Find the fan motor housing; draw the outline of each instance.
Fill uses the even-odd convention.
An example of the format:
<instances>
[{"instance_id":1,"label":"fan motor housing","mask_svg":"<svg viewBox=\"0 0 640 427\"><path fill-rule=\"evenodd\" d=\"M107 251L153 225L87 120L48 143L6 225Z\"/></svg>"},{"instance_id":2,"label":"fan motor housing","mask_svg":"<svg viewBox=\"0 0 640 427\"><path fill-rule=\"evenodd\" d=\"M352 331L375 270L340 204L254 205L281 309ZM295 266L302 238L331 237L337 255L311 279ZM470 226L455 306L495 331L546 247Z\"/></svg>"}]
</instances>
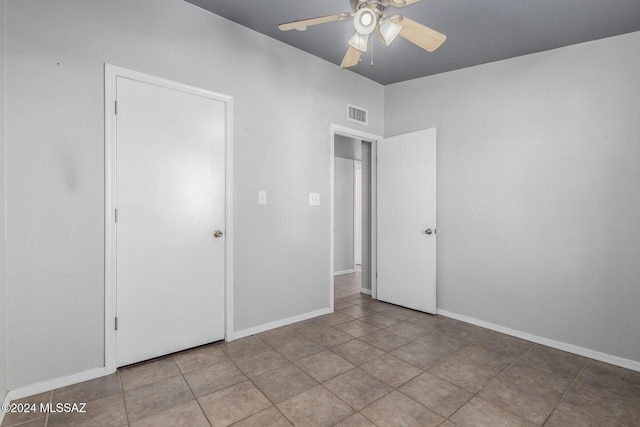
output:
<instances>
[{"instance_id":1,"label":"fan motor housing","mask_svg":"<svg viewBox=\"0 0 640 427\"><path fill-rule=\"evenodd\" d=\"M394 3L392 0L350 0L350 5L354 12L356 12L364 7L370 7L379 13L381 13Z\"/></svg>"}]
</instances>

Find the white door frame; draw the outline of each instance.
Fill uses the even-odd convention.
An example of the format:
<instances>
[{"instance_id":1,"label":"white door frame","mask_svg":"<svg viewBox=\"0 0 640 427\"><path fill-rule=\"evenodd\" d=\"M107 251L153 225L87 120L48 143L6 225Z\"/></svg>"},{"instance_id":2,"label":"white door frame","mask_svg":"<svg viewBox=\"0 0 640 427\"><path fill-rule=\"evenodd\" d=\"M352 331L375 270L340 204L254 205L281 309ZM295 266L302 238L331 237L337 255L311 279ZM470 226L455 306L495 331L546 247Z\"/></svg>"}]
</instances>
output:
<instances>
[{"instance_id":1,"label":"white door frame","mask_svg":"<svg viewBox=\"0 0 640 427\"><path fill-rule=\"evenodd\" d=\"M335 136L338 135L358 139L365 140L370 143L372 148L371 155L371 253L371 276L372 298L377 298L377 282L376 278L377 264L377 236L376 232L377 222L377 141L383 138L377 135L354 129L335 124L331 124L330 129L330 196L330 243L329 270L330 308L333 313L334 309L334 228L335 224L334 211L335 199L334 189L335 181L334 177L335 169Z\"/></svg>"},{"instance_id":2,"label":"white door frame","mask_svg":"<svg viewBox=\"0 0 640 427\"><path fill-rule=\"evenodd\" d=\"M226 109L226 152L225 239L225 341L233 341L233 230L232 225L233 213L232 193L233 161L233 98L229 96L116 66L105 64L105 239L105 370L107 375L117 371L117 338L115 328L116 306L116 231L114 215L116 204L116 115L115 107L117 97L116 78L121 77L190 94L204 96L224 102Z\"/></svg>"}]
</instances>

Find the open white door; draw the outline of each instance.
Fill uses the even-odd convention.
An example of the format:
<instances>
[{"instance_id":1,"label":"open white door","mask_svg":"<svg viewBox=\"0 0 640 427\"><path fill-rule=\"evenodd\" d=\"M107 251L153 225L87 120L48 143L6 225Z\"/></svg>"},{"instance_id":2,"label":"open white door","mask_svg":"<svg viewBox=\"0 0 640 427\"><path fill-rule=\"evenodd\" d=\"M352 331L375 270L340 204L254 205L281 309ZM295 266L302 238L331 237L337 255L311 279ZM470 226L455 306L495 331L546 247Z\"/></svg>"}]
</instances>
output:
<instances>
[{"instance_id":1,"label":"open white door","mask_svg":"<svg viewBox=\"0 0 640 427\"><path fill-rule=\"evenodd\" d=\"M378 174L377 226L378 240L377 272L378 270L377 296L379 300L434 314L436 313L436 129L433 128L380 140L378 144L377 162Z\"/></svg>"}]
</instances>

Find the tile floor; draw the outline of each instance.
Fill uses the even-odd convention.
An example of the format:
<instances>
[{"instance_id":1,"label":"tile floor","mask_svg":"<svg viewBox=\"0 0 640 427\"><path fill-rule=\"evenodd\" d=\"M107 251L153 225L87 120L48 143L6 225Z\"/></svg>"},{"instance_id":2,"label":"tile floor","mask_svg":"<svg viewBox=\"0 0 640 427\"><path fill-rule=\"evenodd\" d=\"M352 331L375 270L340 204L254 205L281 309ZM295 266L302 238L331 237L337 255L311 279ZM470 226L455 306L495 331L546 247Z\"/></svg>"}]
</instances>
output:
<instances>
[{"instance_id":1,"label":"tile floor","mask_svg":"<svg viewBox=\"0 0 640 427\"><path fill-rule=\"evenodd\" d=\"M336 278L337 312L232 342L209 345L119 370L116 374L28 398L21 402L88 402L86 414L7 414L2 425L39 426L190 426L422 426L640 426L640 373L594 361L443 317L428 315L379 302L359 293L359 286L352 292L347 290L349 280L356 281L354 276Z\"/></svg>"}]
</instances>

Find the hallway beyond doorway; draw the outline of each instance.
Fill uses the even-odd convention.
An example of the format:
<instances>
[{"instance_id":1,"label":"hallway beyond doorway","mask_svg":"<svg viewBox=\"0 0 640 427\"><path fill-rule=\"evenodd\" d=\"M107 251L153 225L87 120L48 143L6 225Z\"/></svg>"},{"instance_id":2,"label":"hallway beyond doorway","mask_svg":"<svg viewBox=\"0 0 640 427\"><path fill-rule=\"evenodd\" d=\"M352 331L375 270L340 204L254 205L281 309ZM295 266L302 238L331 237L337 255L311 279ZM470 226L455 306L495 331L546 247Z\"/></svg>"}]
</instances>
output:
<instances>
[{"instance_id":1,"label":"hallway beyond doorway","mask_svg":"<svg viewBox=\"0 0 640 427\"><path fill-rule=\"evenodd\" d=\"M362 283L361 272L361 266L356 264L354 273L339 275L334 277L334 297L336 300L344 298L361 292Z\"/></svg>"}]
</instances>

